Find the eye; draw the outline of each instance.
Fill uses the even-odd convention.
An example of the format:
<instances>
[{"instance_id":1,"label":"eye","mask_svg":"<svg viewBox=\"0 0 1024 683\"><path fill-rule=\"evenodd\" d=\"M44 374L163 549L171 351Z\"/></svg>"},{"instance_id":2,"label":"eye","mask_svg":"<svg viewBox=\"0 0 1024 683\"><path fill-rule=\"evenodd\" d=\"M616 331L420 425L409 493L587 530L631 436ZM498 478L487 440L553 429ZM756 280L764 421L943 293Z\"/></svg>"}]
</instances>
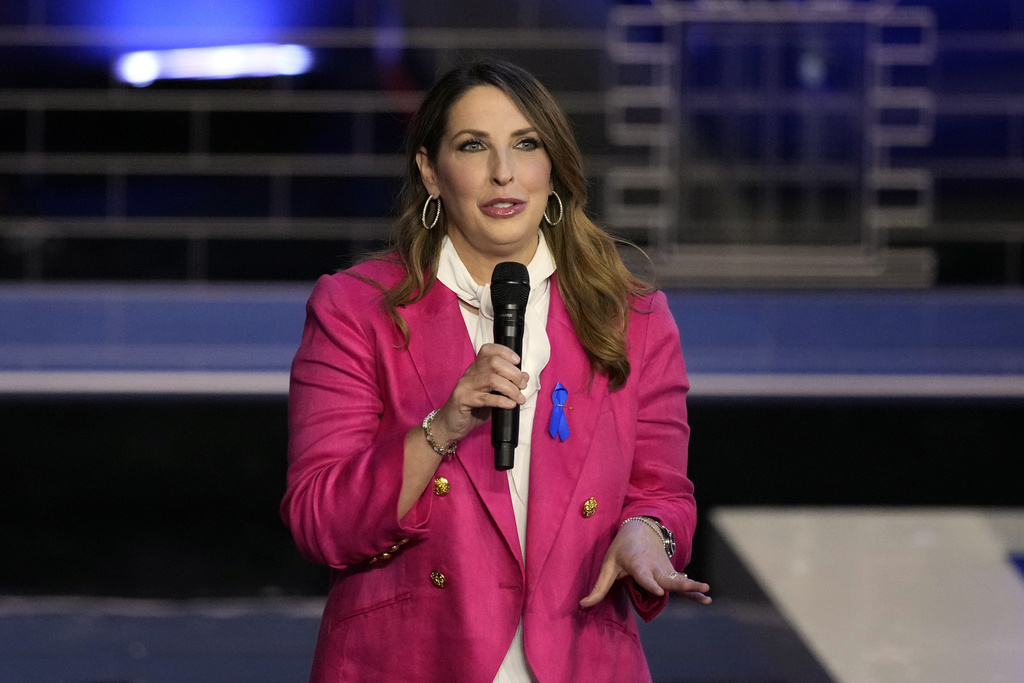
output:
<instances>
[{"instance_id":1,"label":"eye","mask_svg":"<svg viewBox=\"0 0 1024 683\"><path fill-rule=\"evenodd\" d=\"M458 148L461 151L472 152L484 150L483 142L478 139L470 139L460 144Z\"/></svg>"},{"instance_id":2,"label":"eye","mask_svg":"<svg viewBox=\"0 0 1024 683\"><path fill-rule=\"evenodd\" d=\"M530 151L532 150L541 149L541 144L538 138L528 137L519 141L516 145L517 148Z\"/></svg>"}]
</instances>

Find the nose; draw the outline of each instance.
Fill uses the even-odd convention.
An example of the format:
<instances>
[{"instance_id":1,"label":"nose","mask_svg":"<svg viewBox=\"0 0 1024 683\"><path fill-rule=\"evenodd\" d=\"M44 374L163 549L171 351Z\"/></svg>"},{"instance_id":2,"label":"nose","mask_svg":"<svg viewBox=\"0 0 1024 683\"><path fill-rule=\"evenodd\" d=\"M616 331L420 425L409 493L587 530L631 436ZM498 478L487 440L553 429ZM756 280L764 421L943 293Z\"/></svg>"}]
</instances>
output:
<instances>
[{"instance_id":1,"label":"nose","mask_svg":"<svg viewBox=\"0 0 1024 683\"><path fill-rule=\"evenodd\" d=\"M492 163L492 180L496 185L503 186L512 181L513 177L513 159L510 151L506 150L495 150L493 154Z\"/></svg>"}]
</instances>

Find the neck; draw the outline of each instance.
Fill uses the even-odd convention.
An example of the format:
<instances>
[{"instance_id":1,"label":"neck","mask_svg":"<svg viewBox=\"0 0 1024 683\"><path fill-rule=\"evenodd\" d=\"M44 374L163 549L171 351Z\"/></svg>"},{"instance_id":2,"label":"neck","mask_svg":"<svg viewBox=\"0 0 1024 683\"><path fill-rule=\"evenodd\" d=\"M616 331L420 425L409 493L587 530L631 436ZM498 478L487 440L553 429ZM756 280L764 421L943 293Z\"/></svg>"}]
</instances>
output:
<instances>
[{"instance_id":1,"label":"neck","mask_svg":"<svg viewBox=\"0 0 1024 683\"><path fill-rule=\"evenodd\" d=\"M499 263L511 261L529 265L536 253L538 242L533 240L528 248L520 249L510 248L506 254L498 255L481 253L473 249L462 240L449 235L453 245L460 258L475 282L479 285L490 283L493 270Z\"/></svg>"}]
</instances>

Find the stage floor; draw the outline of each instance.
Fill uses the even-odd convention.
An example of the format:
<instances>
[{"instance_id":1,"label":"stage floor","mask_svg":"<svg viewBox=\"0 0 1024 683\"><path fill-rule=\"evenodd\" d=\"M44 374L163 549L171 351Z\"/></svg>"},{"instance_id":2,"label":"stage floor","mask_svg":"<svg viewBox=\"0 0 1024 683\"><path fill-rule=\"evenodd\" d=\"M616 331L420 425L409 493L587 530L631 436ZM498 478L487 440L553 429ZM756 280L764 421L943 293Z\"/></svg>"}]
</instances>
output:
<instances>
[{"instance_id":1,"label":"stage floor","mask_svg":"<svg viewBox=\"0 0 1024 683\"><path fill-rule=\"evenodd\" d=\"M721 540L710 573L717 601L706 609L675 599L659 618L640 629L655 681L662 683L864 683L1018 681L1024 677L1024 576L1017 564L1024 553L1024 509L720 508L713 512L713 525ZM0 598L0 658L5 683L97 682L284 683L306 680L322 606L321 598L240 598L220 600L133 600L87 597L8 597Z\"/></svg>"},{"instance_id":2,"label":"stage floor","mask_svg":"<svg viewBox=\"0 0 1024 683\"><path fill-rule=\"evenodd\" d=\"M910 681L945 683L1020 681L1024 679L1024 510L824 508L814 509L742 508L716 510L713 522L761 586L837 683L880 683Z\"/></svg>"}]
</instances>

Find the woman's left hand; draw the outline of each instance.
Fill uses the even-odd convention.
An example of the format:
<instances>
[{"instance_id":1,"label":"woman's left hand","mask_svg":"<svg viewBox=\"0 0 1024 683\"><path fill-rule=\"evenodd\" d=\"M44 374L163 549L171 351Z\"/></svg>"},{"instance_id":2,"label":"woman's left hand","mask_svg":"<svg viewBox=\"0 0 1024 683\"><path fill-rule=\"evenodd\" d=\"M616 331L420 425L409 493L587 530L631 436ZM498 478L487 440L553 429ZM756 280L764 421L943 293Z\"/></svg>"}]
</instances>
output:
<instances>
[{"instance_id":1,"label":"woman's left hand","mask_svg":"<svg viewBox=\"0 0 1024 683\"><path fill-rule=\"evenodd\" d=\"M711 598L704 594L711 589L708 584L689 579L685 574L675 572L659 538L648 526L639 521L630 521L620 528L606 554L597 580L590 594L580 601L580 607L588 608L600 602L606 595L616 580L629 576L643 589L657 596L664 595L665 591L676 592L697 603L706 605L711 603Z\"/></svg>"}]
</instances>

